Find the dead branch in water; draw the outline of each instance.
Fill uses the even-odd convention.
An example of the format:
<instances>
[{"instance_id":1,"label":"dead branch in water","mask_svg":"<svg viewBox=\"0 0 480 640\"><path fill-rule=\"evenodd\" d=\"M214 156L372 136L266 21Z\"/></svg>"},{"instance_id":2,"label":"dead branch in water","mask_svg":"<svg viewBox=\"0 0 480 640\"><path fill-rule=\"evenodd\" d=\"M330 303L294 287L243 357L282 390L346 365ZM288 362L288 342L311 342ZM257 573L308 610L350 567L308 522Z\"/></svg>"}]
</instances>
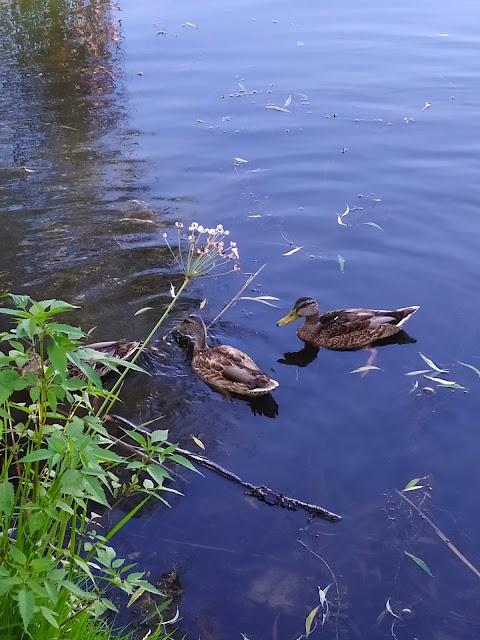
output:
<instances>
[{"instance_id":1,"label":"dead branch in water","mask_svg":"<svg viewBox=\"0 0 480 640\"><path fill-rule=\"evenodd\" d=\"M242 486L247 490L246 494L270 505L293 510L301 509L308 512L310 516L317 516L333 522L341 521L341 516L320 506L289 497L264 485L256 486L243 480L235 474L205 457L177 447L175 451L189 460L213 471L225 478ZM161 466L159 462L149 458L141 448L127 443L109 434L112 443L122 447L139 457ZM134 424L121 416L110 414L103 418L120 426L125 425L148 436L151 432ZM167 445L173 444L165 441Z\"/></svg>"},{"instance_id":2,"label":"dead branch in water","mask_svg":"<svg viewBox=\"0 0 480 640\"><path fill-rule=\"evenodd\" d=\"M437 535L466 566L478 577L480 577L480 572L476 568L459 550L435 524L427 517L425 513L406 496L402 492L397 489L394 490L412 507L419 513L422 518L429 523Z\"/></svg>"}]
</instances>

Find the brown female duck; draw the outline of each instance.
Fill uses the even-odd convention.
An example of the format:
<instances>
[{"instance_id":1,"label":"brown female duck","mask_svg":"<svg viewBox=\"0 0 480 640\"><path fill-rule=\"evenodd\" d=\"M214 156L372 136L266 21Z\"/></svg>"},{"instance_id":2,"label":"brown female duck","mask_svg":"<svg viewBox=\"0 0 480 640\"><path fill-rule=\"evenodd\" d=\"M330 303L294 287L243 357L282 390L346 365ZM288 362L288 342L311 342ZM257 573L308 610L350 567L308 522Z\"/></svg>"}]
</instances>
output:
<instances>
[{"instance_id":1,"label":"brown female duck","mask_svg":"<svg viewBox=\"0 0 480 640\"><path fill-rule=\"evenodd\" d=\"M192 314L186 317L181 325L175 327L176 330L187 332L193 336L195 340L193 351L192 368L201 378L211 386L221 392L253 397L267 394L278 386L278 382L272 379L265 373L261 371L253 360L246 354L232 346L222 345L211 347L207 345L206 327L201 317Z\"/></svg>"},{"instance_id":2,"label":"brown female duck","mask_svg":"<svg viewBox=\"0 0 480 640\"><path fill-rule=\"evenodd\" d=\"M304 318L304 322L299 328L297 332L298 337L305 342L321 347L337 350L351 350L367 348L377 341L391 336L401 331L404 324L420 307L414 306L394 310L348 309L336 310L321 314L317 302L311 297L302 297L297 300L289 314L277 322L277 326L283 326L299 318Z\"/></svg>"}]
</instances>

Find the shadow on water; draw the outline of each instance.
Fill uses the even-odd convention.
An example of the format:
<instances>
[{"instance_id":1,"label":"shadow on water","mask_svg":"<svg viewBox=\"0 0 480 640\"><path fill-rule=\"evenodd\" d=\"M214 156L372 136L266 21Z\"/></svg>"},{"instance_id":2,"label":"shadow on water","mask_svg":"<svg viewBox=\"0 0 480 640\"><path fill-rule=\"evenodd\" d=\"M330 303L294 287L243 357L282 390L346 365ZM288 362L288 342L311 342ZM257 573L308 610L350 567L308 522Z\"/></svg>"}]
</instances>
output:
<instances>
[{"instance_id":1,"label":"shadow on water","mask_svg":"<svg viewBox=\"0 0 480 640\"><path fill-rule=\"evenodd\" d=\"M286 352L283 357L276 361L282 364L301 367L305 367L316 359L320 348L304 342L304 347L300 350L296 352ZM374 348L397 344L399 345L416 343L416 339L412 337L402 330L392 336L375 341L369 348ZM348 352L365 350L363 349L335 349L335 351L343 351Z\"/></svg>"}]
</instances>

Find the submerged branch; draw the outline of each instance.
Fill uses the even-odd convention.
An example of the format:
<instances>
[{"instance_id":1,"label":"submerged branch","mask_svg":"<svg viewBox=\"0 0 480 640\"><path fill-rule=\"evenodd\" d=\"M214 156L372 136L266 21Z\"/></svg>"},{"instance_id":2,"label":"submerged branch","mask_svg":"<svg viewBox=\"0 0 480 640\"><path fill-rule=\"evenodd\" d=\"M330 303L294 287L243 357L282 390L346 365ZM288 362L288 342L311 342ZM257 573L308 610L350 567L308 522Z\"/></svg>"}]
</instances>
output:
<instances>
[{"instance_id":1,"label":"submerged branch","mask_svg":"<svg viewBox=\"0 0 480 640\"><path fill-rule=\"evenodd\" d=\"M480 572L476 568L459 550L435 524L428 518L424 512L399 490L395 489L396 492L412 507L419 513L422 518L429 523L437 535L470 570L478 577L480 577Z\"/></svg>"},{"instance_id":2,"label":"submerged branch","mask_svg":"<svg viewBox=\"0 0 480 640\"><path fill-rule=\"evenodd\" d=\"M293 510L301 509L306 511L312 516L317 516L333 522L341 521L341 516L320 506L289 497L264 485L256 486L243 480L235 474L205 457L177 447L175 452L196 463L217 473L223 477L242 486L247 489L246 493L267 504ZM151 433L120 416L110 414L104 418L121 426L123 424L148 436ZM142 449L109 435L112 443L123 447L132 453L144 459L148 457ZM161 465L157 461L149 459L149 461ZM167 440L164 444L171 445Z\"/></svg>"}]
</instances>

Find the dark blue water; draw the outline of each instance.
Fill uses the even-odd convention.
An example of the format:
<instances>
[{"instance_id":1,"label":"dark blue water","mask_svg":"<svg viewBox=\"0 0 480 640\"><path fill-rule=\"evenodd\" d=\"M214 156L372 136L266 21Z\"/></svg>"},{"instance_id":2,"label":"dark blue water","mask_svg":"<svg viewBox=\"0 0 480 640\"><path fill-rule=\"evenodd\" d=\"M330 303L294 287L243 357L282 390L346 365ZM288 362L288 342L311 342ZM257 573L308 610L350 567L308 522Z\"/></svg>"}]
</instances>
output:
<instances>
[{"instance_id":1,"label":"dark blue water","mask_svg":"<svg viewBox=\"0 0 480 640\"><path fill-rule=\"evenodd\" d=\"M250 301L238 301L215 328L215 338L246 351L281 383L265 416L245 402L217 396L193 375L183 352L169 339L149 381L133 379L122 412L137 423L163 414L172 439L200 452L190 436L202 439L208 456L254 484L264 484L343 514L343 522L332 524L262 505L217 476L184 474L178 483L185 496L172 499L172 509L152 509L131 523L120 545L157 579L175 565L182 586L180 630L193 638L297 639L305 630L305 618L318 603L317 587L325 588L333 579L327 567L297 542L301 540L327 562L339 585L329 590L331 617L310 636L349 639L391 637L392 614L381 615L388 597L394 612L410 609L392 630L398 639L462 640L479 637L478 579L397 494L412 478L427 476L426 489L407 493L475 565L480 565L478 542L479 383L477 376L458 362L480 366L477 279L480 232L478 178L480 169L479 10L474 1L379 3L257 2L150 2L142 0L96 14L94 31L69 32L62 3L55 1L50 34L33 29L39 19L15 2L2 9L1 179L2 233L0 267L2 286L41 297L54 295L82 305L76 319L99 339L144 337L169 300L169 282L179 283L163 246L162 229L176 220L225 225L240 248L242 273L196 282L187 292L169 326L207 299L203 317L212 318L243 284L246 275L267 264L245 295L278 296L278 310ZM405 328L418 342L380 348L373 370L364 377L350 372L366 363L368 352L339 353L322 349L306 367L278 362L302 347L293 326L275 327L298 296L315 296L322 308L422 306ZM451 371L445 376L470 390L448 390L420 377L417 391L408 372L425 368L419 351ZM427 563L433 578L404 554L407 550ZM147 305L155 309L134 318L135 311ZM288 112L266 109L287 104ZM294 245L303 249L284 257ZM436 393L421 393L429 385Z\"/></svg>"}]
</instances>

